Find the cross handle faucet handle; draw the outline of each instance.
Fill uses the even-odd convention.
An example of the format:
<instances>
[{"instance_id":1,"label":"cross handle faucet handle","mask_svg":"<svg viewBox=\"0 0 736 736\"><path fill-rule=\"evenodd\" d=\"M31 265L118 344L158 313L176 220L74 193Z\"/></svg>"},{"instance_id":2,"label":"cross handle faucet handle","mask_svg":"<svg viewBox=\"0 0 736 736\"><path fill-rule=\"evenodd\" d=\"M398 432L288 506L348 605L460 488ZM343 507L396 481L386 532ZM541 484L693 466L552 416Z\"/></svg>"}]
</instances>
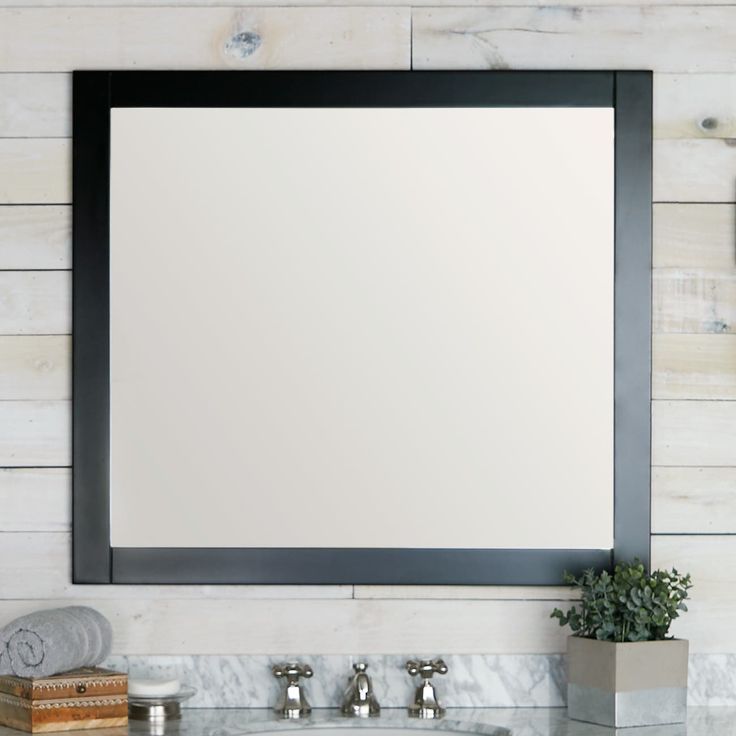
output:
<instances>
[{"instance_id":1,"label":"cross handle faucet handle","mask_svg":"<svg viewBox=\"0 0 736 736\"><path fill-rule=\"evenodd\" d=\"M313 670L308 664L304 664L293 662L277 664L272 667L273 676L279 678L286 678L289 684L293 684L297 683L300 677L309 678L313 676Z\"/></svg>"},{"instance_id":2,"label":"cross handle faucet handle","mask_svg":"<svg viewBox=\"0 0 736 736\"><path fill-rule=\"evenodd\" d=\"M425 679L430 679L435 673L444 675L449 671L446 663L440 658L432 660L408 660L406 664L406 669L410 675L419 675Z\"/></svg>"}]
</instances>

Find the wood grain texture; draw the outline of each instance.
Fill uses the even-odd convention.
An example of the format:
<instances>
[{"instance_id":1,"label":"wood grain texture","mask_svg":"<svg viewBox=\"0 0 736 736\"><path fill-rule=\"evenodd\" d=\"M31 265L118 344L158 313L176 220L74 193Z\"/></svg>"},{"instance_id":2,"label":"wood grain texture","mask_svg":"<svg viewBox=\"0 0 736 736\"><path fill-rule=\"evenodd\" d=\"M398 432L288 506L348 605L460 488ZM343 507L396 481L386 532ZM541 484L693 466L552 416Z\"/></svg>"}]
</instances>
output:
<instances>
[{"instance_id":1,"label":"wood grain texture","mask_svg":"<svg viewBox=\"0 0 736 736\"><path fill-rule=\"evenodd\" d=\"M0 401L0 467L69 466L71 461L71 423L70 404L66 401Z\"/></svg>"},{"instance_id":2,"label":"wood grain texture","mask_svg":"<svg viewBox=\"0 0 736 736\"><path fill-rule=\"evenodd\" d=\"M660 140L654 142L653 196L655 202L722 202L731 203L736 201L736 146L733 139L681 139L677 140Z\"/></svg>"},{"instance_id":3,"label":"wood grain texture","mask_svg":"<svg viewBox=\"0 0 736 736\"><path fill-rule=\"evenodd\" d=\"M736 534L736 468L730 467L705 468L699 467L654 467L652 473L652 531L656 533L677 534Z\"/></svg>"},{"instance_id":4,"label":"wood grain texture","mask_svg":"<svg viewBox=\"0 0 736 736\"><path fill-rule=\"evenodd\" d=\"M355 585L354 590L354 598L359 599L396 600L515 600L578 600L579 596L573 589L561 586L407 586Z\"/></svg>"},{"instance_id":5,"label":"wood grain texture","mask_svg":"<svg viewBox=\"0 0 736 736\"><path fill-rule=\"evenodd\" d=\"M661 203L653 205L653 264L655 268L701 269L731 271L736 270L736 207L732 205L716 204L686 204Z\"/></svg>"},{"instance_id":6,"label":"wood grain texture","mask_svg":"<svg viewBox=\"0 0 736 736\"><path fill-rule=\"evenodd\" d=\"M44 336L0 336L0 400L59 400L71 398L71 338L66 336L42 335Z\"/></svg>"},{"instance_id":7,"label":"wood grain texture","mask_svg":"<svg viewBox=\"0 0 736 736\"><path fill-rule=\"evenodd\" d=\"M2 511L0 526L0 532L68 532L71 526L71 471L67 468L0 468L0 507ZM32 538L35 545L42 547L45 536L33 534ZM0 539L12 536L0 534ZM4 546L0 541L0 550ZM5 590L2 594L7 597Z\"/></svg>"},{"instance_id":8,"label":"wood grain texture","mask_svg":"<svg viewBox=\"0 0 736 736\"><path fill-rule=\"evenodd\" d=\"M0 138L41 138L72 137L72 75L67 73L3 73L0 69Z\"/></svg>"},{"instance_id":9,"label":"wood grain texture","mask_svg":"<svg viewBox=\"0 0 736 736\"><path fill-rule=\"evenodd\" d=\"M345 654L358 651L365 655L416 652L487 653L557 653L565 651L566 632L549 615L554 603L549 601L300 600L297 605L291 600L194 599L186 600L144 598L145 589L139 588L139 597L131 599L81 598L74 602L94 606L112 621L115 654L272 654L285 651L326 654ZM38 609L38 599L0 601L0 620L4 621ZM45 606L65 605L65 599L51 598L44 602ZM22 574L31 574L28 567Z\"/></svg>"},{"instance_id":10,"label":"wood grain texture","mask_svg":"<svg viewBox=\"0 0 736 736\"><path fill-rule=\"evenodd\" d=\"M736 148L730 139L695 140L689 139L655 140L654 153L654 200L660 202L736 202ZM0 139L0 165L7 174L0 181L0 204L69 203L71 194L70 143L65 139L11 139Z\"/></svg>"},{"instance_id":11,"label":"wood grain texture","mask_svg":"<svg viewBox=\"0 0 736 736\"><path fill-rule=\"evenodd\" d=\"M71 274L67 271L0 271L0 335L44 335L69 334L71 330Z\"/></svg>"},{"instance_id":12,"label":"wood grain texture","mask_svg":"<svg viewBox=\"0 0 736 736\"><path fill-rule=\"evenodd\" d=\"M653 336L653 358L652 391L654 399L723 399L736 400L736 335L730 334L696 335L688 334L658 334Z\"/></svg>"},{"instance_id":13,"label":"wood grain texture","mask_svg":"<svg viewBox=\"0 0 736 736\"><path fill-rule=\"evenodd\" d=\"M56 204L69 203L71 199L71 147L69 139L18 139L6 138L0 140L0 171L4 174L0 178L0 204Z\"/></svg>"},{"instance_id":14,"label":"wood grain texture","mask_svg":"<svg viewBox=\"0 0 736 736\"><path fill-rule=\"evenodd\" d=\"M675 567L682 572L691 572L694 584L688 605L689 611L674 623L672 630L673 635L690 640L691 651L719 653L736 651L736 635L732 624L736 611L736 536L675 536L671 537L654 537L652 546L653 564L659 567Z\"/></svg>"},{"instance_id":15,"label":"wood grain texture","mask_svg":"<svg viewBox=\"0 0 736 736\"><path fill-rule=\"evenodd\" d=\"M71 76L64 74L34 75L29 74L0 74L0 137L71 137L71 117L70 113L71 91Z\"/></svg>"},{"instance_id":16,"label":"wood grain texture","mask_svg":"<svg viewBox=\"0 0 736 736\"><path fill-rule=\"evenodd\" d=\"M249 68L354 69L408 68L410 61L410 18L408 8L297 7L248 8L218 7L117 7L103 8L75 7L66 9L48 8L0 9L0 69L7 72L69 71L74 69L111 68L184 69Z\"/></svg>"},{"instance_id":17,"label":"wood grain texture","mask_svg":"<svg viewBox=\"0 0 736 736\"><path fill-rule=\"evenodd\" d=\"M128 720L127 713L127 701L125 706L108 707L101 709L103 713L116 712L125 714L112 717L99 717L88 720L74 720L78 713L78 709L64 709L69 716L70 720L63 722L51 722L40 725L35 723L30 731L36 733L67 732L81 730L94 730L114 728L127 729ZM12 724L13 728L23 728L18 724ZM49 717L44 714L44 719Z\"/></svg>"},{"instance_id":18,"label":"wood grain texture","mask_svg":"<svg viewBox=\"0 0 736 736\"><path fill-rule=\"evenodd\" d=\"M653 432L652 437L652 465L657 466L736 466L736 402L726 401L654 401L652 405Z\"/></svg>"},{"instance_id":19,"label":"wood grain texture","mask_svg":"<svg viewBox=\"0 0 736 736\"><path fill-rule=\"evenodd\" d=\"M138 599L143 598L181 600L204 599L252 600L259 599L351 599L352 585L336 586L212 586L194 585L172 586L140 586L118 585L113 586L71 585L71 535L68 531L69 513L67 509L58 519L67 525L67 529L58 533L45 533L35 530L31 533L0 533L0 588L3 592L3 598L61 598L76 599L90 597L105 599ZM10 507L3 511L3 523L8 516L8 524L18 528L34 523L30 517L33 509L21 507L22 490L32 488L37 498L46 495L44 485L46 480L32 476L45 471L37 470L7 470L0 474L0 499L9 498L14 491L19 498L12 498ZM56 478L56 492L61 491L61 499L67 507L71 507L71 478L68 469L45 470L48 473L66 473ZM21 472L30 475L17 482ZM9 479L8 487L3 491L5 479ZM60 508L57 497L54 508Z\"/></svg>"},{"instance_id":20,"label":"wood grain texture","mask_svg":"<svg viewBox=\"0 0 736 736\"><path fill-rule=\"evenodd\" d=\"M667 74L655 74L653 99L654 115L654 134L656 138L736 138L736 74L724 74L673 75Z\"/></svg>"},{"instance_id":21,"label":"wood grain texture","mask_svg":"<svg viewBox=\"0 0 736 736\"><path fill-rule=\"evenodd\" d=\"M654 141L654 200L660 202L736 202L736 148L730 139L697 140L677 139ZM0 139L0 165L7 174L0 182L0 204L69 203L71 194L70 143L65 139Z\"/></svg>"},{"instance_id":22,"label":"wood grain texture","mask_svg":"<svg viewBox=\"0 0 736 736\"><path fill-rule=\"evenodd\" d=\"M664 74L654 74L654 137L662 139L683 138L736 138L736 76L729 74ZM0 73L0 137L71 137L71 75L67 73ZM484 5L485 0L473 3L462 0L454 0L443 5ZM507 1L505 5L534 5L526 0L516 3ZM391 3L381 2L366 2L359 5L387 5ZM589 2L585 5L607 5L609 2ZM290 5L311 4L311 0L304 0ZM335 5L356 3L337 1ZM192 5L207 5L198 1ZM117 0L109 5L120 5ZM257 3L263 7L270 3ZM561 2L557 5L574 4ZM126 3L129 7L137 3ZM180 6L186 3L172 3Z\"/></svg>"},{"instance_id":23,"label":"wood grain texture","mask_svg":"<svg viewBox=\"0 0 736 736\"><path fill-rule=\"evenodd\" d=\"M413 64L416 69L507 69L649 69L660 72L733 72L735 59L733 29L736 25L736 7L702 8L684 7L544 7L510 8L501 6L478 8L418 8L413 10ZM687 38L687 52L683 48L683 38Z\"/></svg>"},{"instance_id":24,"label":"wood grain texture","mask_svg":"<svg viewBox=\"0 0 736 736\"><path fill-rule=\"evenodd\" d=\"M71 265L71 206L0 206L0 270L7 269L21 270L26 269L69 269Z\"/></svg>"},{"instance_id":25,"label":"wood grain texture","mask_svg":"<svg viewBox=\"0 0 736 736\"><path fill-rule=\"evenodd\" d=\"M736 202L736 111L736 7L685 0L623 0L614 7L606 0L590 0L584 8L569 0L544 8L535 0L508 0L503 7L420 8L414 11L414 62L426 68L654 68L656 158L654 224L655 298L654 407L653 531L666 534L735 533L736 466L736 448L736 402L714 400L736 398L736 207L692 202ZM321 652L564 652L564 631L547 618L556 598L571 598L565 588L471 588L358 586L351 601L352 586L72 586L69 581L70 471L63 467L0 469L0 532L0 566L0 621L42 607L87 601L112 618L119 653L271 653L284 650ZM224 8L219 0L161 0L157 2L101 0L33 0L34 8L15 0L1 0L0 28L0 125L0 204L69 203L70 195L69 141L49 139L70 136L70 75L72 68L406 68L409 60L409 11L403 8L237 8L253 4L239 0ZM0 466L64 465L69 462L68 354L70 319L69 274L0 273L0 339L0 400L0 427ZM736 651L736 537L654 537L654 563L691 569L697 582L690 614L677 623L676 634L690 637L694 651ZM70 207L0 207L0 269L66 269L70 267ZM448 0L446 5L485 6L488 0ZM330 0L324 4L354 5L353 0ZM359 5L389 5L385 0L367 0ZM257 5L282 6L281 0L264 0Z\"/></svg>"},{"instance_id":26,"label":"wood grain texture","mask_svg":"<svg viewBox=\"0 0 736 736\"><path fill-rule=\"evenodd\" d=\"M736 271L718 271L667 269L658 269L653 272L653 333L662 333L731 334L736 332Z\"/></svg>"}]
</instances>

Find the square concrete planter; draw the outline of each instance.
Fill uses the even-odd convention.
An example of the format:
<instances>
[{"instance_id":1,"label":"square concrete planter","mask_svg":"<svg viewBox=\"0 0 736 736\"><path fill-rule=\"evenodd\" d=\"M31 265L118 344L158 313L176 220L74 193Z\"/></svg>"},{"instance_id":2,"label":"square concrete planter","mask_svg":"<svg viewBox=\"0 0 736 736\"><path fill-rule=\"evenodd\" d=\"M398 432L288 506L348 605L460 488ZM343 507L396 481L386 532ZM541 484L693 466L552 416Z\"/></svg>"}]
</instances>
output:
<instances>
[{"instance_id":1,"label":"square concrete planter","mask_svg":"<svg viewBox=\"0 0 736 736\"><path fill-rule=\"evenodd\" d=\"M688 659L688 641L676 639L661 641L614 643L571 636L568 640L568 716L573 719L614 727L641 726L684 722L686 718Z\"/></svg>"}]
</instances>

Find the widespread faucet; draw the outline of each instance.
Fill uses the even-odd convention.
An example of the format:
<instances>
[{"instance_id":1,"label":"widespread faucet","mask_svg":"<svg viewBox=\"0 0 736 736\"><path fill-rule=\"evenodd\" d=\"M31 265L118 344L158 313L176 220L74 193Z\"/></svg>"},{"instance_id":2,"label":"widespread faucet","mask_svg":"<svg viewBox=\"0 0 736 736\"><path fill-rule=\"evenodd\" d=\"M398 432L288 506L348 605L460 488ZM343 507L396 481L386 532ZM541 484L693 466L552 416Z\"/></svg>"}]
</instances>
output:
<instances>
[{"instance_id":1,"label":"widespread faucet","mask_svg":"<svg viewBox=\"0 0 736 736\"><path fill-rule=\"evenodd\" d=\"M352 665L355 673L350 679L349 685L345 692L341 710L344 715L350 717L376 717L380 715L380 706L373 692L371 680L366 672L367 664L360 662Z\"/></svg>"},{"instance_id":2,"label":"widespread faucet","mask_svg":"<svg viewBox=\"0 0 736 736\"><path fill-rule=\"evenodd\" d=\"M411 676L419 675L423 680L415 692L414 702L409 707L408 712L411 717L434 719L444 717L445 709L441 707L438 701L435 689L431 679L435 673L445 675L449 669L441 658L434 660L408 660L405 667Z\"/></svg>"},{"instance_id":3,"label":"widespread faucet","mask_svg":"<svg viewBox=\"0 0 736 736\"><path fill-rule=\"evenodd\" d=\"M446 710L440 706L434 686L431 679L434 674L447 674L448 668L444 661L440 658L433 660L410 660L406 662L406 669L411 676L419 675L422 679L421 684L416 689L413 702L408 709L409 715L413 717L432 719L442 718ZM310 715L311 707L306 698L300 678L310 678L314 674L310 665L294 662L273 665L272 673L275 677L286 679L286 686L274 709L281 718L288 719L302 718ZM342 714L347 717L376 717L380 715L380 706L374 694L371 680L367 673L367 664L363 662L353 664L354 675L350 677L349 685L344 694L341 709Z\"/></svg>"},{"instance_id":4,"label":"widespread faucet","mask_svg":"<svg viewBox=\"0 0 736 736\"><path fill-rule=\"evenodd\" d=\"M313 676L313 670L309 665L292 662L280 664L272 666L272 673L274 677L286 679L286 686L282 695L274 709L281 718L288 719L296 719L308 716L311 712L311 707L307 700L300 681L300 677L309 678Z\"/></svg>"}]
</instances>

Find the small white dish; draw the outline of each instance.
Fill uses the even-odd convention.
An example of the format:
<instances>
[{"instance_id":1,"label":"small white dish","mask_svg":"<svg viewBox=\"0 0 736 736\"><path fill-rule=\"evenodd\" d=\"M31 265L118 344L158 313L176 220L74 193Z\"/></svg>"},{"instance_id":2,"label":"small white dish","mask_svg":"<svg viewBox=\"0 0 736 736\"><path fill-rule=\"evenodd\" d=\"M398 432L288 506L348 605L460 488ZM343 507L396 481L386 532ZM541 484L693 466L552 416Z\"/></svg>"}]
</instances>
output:
<instances>
[{"instance_id":1,"label":"small white dish","mask_svg":"<svg viewBox=\"0 0 736 736\"><path fill-rule=\"evenodd\" d=\"M181 703L195 695L197 691L194 687L182 684L178 693L167 695L128 695L128 704L129 718L135 720L159 721L168 720L175 720L181 718Z\"/></svg>"},{"instance_id":2,"label":"small white dish","mask_svg":"<svg viewBox=\"0 0 736 736\"><path fill-rule=\"evenodd\" d=\"M128 693L129 697L142 697L167 696L177 695L181 688L181 683L179 679L159 679L134 678L128 677Z\"/></svg>"}]
</instances>

